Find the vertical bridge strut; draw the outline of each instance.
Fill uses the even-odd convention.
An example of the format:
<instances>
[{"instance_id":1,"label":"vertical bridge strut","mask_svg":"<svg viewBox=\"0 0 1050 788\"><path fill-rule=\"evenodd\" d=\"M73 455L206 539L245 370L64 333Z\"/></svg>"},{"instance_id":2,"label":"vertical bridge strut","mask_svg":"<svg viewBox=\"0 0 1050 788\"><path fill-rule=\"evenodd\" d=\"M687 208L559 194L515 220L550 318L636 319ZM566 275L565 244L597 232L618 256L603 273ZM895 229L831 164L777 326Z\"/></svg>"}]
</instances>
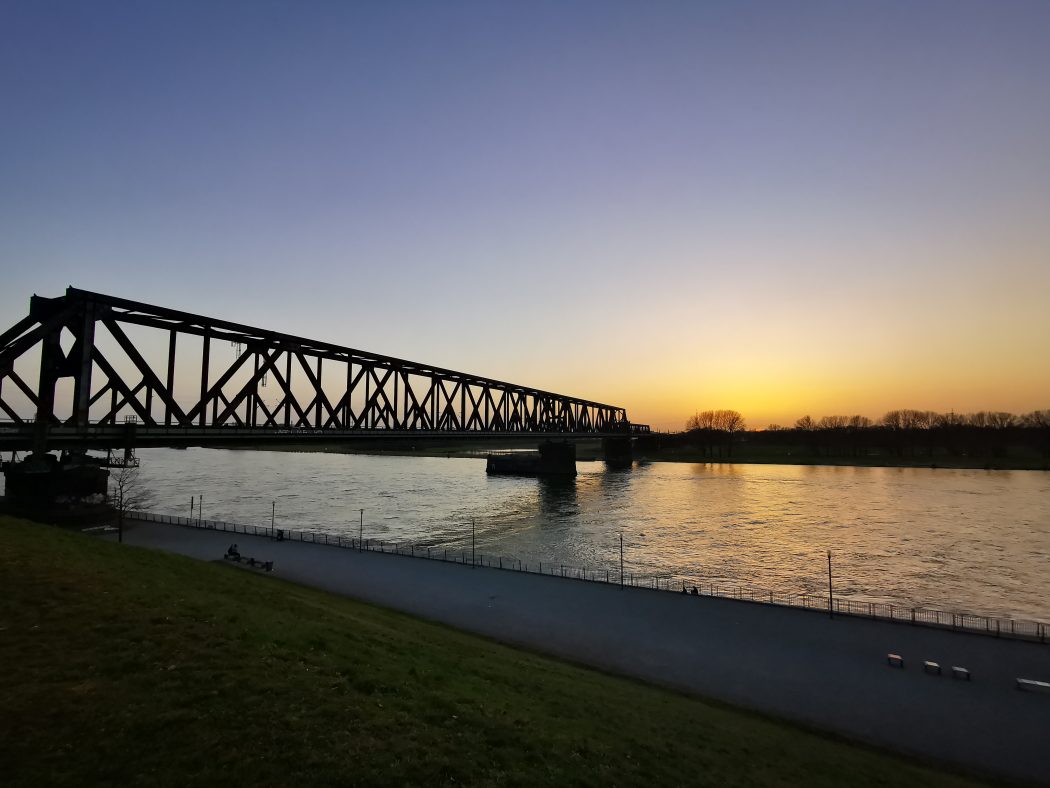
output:
<instances>
[{"instance_id":1,"label":"vertical bridge strut","mask_svg":"<svg viewBox=\"0 0 1050 788\"><path fill-rule=\"evenodd\" d=\"M555 433L581 435L625 434L631 431L625 409L499 381L68 287L65 295L57 298L32 297L29 315L0 335L0 414L23 428L33 427L35 451L43 451L54 428L75 432L132 420L144 428L163 428L165 432L208 429L379 431L450 433ZM56 390L64 379L71 379L72 389L63 389L64 399L56 401ZM37 360L37 386L23 370Z\"/></svg>"}]
</instances>

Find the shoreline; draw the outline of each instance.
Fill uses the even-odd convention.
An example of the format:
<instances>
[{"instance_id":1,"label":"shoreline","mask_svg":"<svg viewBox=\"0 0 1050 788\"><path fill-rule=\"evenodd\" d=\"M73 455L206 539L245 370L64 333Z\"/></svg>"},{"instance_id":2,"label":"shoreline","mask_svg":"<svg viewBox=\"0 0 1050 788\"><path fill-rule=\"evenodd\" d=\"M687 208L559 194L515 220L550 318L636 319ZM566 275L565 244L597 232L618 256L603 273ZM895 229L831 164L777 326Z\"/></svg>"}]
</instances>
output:
<instances>
[{"instance_id":1,"label":"shoreline","mask_svg":"<svg viewBox=\"0 0 1050 788\"><path fill-rule=\"evenodd\" d=\"M794 458L782 456L713 458L685 453L662 452L636 454L634 463L653 463L657 462L714 465L771 465L868 468L905 468L941 470L1034 471L1049 472L1050 465L1043 461L1019 461L991 463L981 461L965 462L937 461L897 461L884 457L872 457L865 462L844 458L818 457ZM271 445L229 445L202 447L238 451L264 451L298 453L324 453L390 457L402 457L482 459L491 451L535 448L535 444L489 445L476 443L465 446L423 449L386 449L375 447L358 448L342 445L323 447L313 444ZM576 462L604 462L599 446L586 446L581 454L578 448Z\"/></svg>"},{"instance_id":2,"label":"shoreline","mask_svg":"<svg viewBox=\"0 0 1050 788\"><path fill-rule=\"evenodd\" d=\"M1050 729L1050 699L1015 690L1015 678L1050 679L1046 645L843 616L831 618L805 610L750 604L714 597L700 597L581 582L558 582L561 578L420 560L389 554L333 550L321 545L138 522L125 531L126 543L215 561L234 538L244 553L275 562L278 577L436 621L520 647L750 709L902 752L1031 781L1047 779L1042 754L1043 731ZM931 676L922 671L922 660L937 660L949 675ZM952 664L970 669L974 681L958 681L949 676ZM887 667L887 652L904 656L905 670ZM989 736L986 720L997 720L995 733Z\"/></svg>"}]
</instances>

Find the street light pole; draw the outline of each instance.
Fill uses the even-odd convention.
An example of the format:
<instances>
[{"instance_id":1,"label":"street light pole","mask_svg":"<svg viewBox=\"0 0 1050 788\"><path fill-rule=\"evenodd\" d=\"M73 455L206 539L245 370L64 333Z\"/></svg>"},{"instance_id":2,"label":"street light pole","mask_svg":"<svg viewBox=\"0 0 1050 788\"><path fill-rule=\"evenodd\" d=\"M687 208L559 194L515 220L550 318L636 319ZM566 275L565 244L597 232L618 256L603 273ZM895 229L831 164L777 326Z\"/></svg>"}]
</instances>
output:
<instances>
[{"instance_id":1,"label":"street light pole","mask_svg":"<svg viewBox=\"0 0 1050 788\"><path fill-rule=\"evenodd\" d=\"M833 598L832 575L832 570L831 551L827 550L828 574L829 607L829 617L833 619Z\"/></svg>"},{"instance_id":2,"label":"street light pole","mask_svg":"<svg viewBox=\"0 0 1050 788\"><path fill-rule=\"evenodd\" d=\"M363 507L360 511L359 538L358 543L359 552L362 552L363 548Z\"/></svg>"},{"instance_id":3,"label":"street light pole","mask_svg":"<svg viewBox=\"0 0 1050 788\"><path fill-rule=\"evenodd\" d=\"M621 531L619 538L620 544L620 585L622 589L624 585L624 570L623 547L623 535Z\"/></svg>"},{"instance_id":4,"label":"street light pole","mask_svg":"<svg viewBox=\"0 0 1050 788\"><path fill-rule=\"evenodd\" d=\"M472 518L472 567L476 566L475 549L475 522Z\"/></svg>"},{"instance_id":5,"label":"street light pole","mask_svg":"<svg viewBox=\"0 0 1050 788\"><path fill-rule=\"evenodd\" d=\"M272 503L271 528L271 540L275 539L275 499Z\"/></svg>"}]
</instances>

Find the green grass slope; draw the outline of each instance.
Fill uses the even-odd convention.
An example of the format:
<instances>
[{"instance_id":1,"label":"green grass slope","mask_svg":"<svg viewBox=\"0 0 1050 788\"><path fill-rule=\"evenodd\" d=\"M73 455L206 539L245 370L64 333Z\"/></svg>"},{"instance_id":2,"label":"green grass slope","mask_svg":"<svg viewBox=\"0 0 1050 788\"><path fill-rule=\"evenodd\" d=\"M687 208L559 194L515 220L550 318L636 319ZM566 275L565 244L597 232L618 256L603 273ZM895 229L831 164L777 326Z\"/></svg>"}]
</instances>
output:
<instances>
[{"instance_id":1,"label":"green grass slope","mask_svg":"<svg viewBox=\"0 0 1050 788\"><path fill-rule=\"evenodd\" d=\"M966 785L963 779L752 715L526 653L412 618L238 569L146 551L8 518L0 518L0 768L6 786L85 785L403 785L407 784L813 786Z\"/></svg>"}]
</instances>

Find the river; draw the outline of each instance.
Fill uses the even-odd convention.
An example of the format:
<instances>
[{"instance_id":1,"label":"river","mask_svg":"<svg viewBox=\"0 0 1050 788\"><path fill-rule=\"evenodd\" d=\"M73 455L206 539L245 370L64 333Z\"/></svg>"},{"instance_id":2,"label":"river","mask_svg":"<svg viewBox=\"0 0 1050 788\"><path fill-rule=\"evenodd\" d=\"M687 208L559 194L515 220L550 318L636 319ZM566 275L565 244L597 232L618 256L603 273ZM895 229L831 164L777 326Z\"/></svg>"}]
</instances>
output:
<instances>
[{"instance_id":1,"label":"river","mask_svg":"<svg viewBox=\"0 0 1050 788\"><path fill-rule=\"evenodd\" d=\"M832 551L836 593L856 599L1050 622L1050 476L1047 472L729 464L637 463L631 470L609 470L602 462L580 462L575 482L486 476L482 459L408 457L197 449L141 449L142 477L155 494L155 512L189 515L191 496L203 495L205 518L269 526L273 501L278 526L357 537L360 509L364 509L364 537L470 551L471 521L475 522L477 551L535 562L594 568L618 566L621 532L627 571L791 593L821 592L827 586L827 549Z\"/></svg>"}]
</instances>

